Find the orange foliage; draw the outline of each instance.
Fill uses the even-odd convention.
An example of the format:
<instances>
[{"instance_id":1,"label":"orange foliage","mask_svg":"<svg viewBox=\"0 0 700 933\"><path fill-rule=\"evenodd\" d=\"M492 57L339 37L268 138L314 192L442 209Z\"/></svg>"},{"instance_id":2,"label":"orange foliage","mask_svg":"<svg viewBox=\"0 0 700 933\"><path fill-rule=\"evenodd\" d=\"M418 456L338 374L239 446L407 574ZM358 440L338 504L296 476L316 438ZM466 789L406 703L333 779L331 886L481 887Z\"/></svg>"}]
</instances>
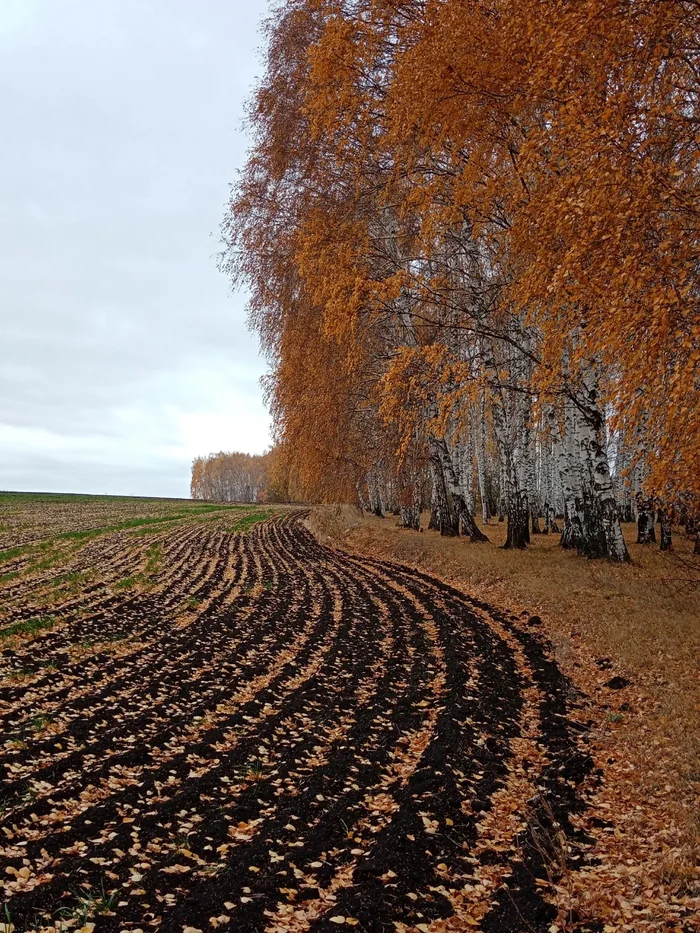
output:
<instances>
[{"instance_id":1,"label":"orange foliage","mask_svg":"<svg viewBox=\"0 0 700 933\"><path fill-rule=\"evenodd\" d=\"M223 269L252 288L251 317L272 362L269 395L288 468L305 498L344 498L380 465L395 477L408 450L450 430L481 391L494 406L494 425L501 425L501 450L509 455L508 424L527 432L553 406L549 425L564 425L565 399L599 413L641 467L646 491L669 502L700 500L700 362L698 164L700 8L683 0L494 0L486 1L286 0L268 26L267 70L250 107L255 143L224 223Z\"/></svg>"}]
</instances>

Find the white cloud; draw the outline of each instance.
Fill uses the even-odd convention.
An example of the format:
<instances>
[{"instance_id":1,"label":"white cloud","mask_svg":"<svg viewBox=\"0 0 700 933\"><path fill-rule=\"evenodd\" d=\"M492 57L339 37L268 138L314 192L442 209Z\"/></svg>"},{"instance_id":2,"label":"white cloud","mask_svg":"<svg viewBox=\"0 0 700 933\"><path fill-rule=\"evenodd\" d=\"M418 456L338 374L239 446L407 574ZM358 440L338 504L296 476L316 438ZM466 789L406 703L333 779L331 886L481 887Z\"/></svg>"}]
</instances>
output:
<instances>
[{"instance_id":1,"label":"white cloud","mask_svg":"<svg viewBox=\"0 0 700 933\"><path fill-rule=\"evenodd\" d=\"M187 495L191 457L224 448L260 452L269 445L269 419L263 407L258 381L264 367L245 325L243 297L229 295L227 283L215 268L218 229L230 183L244 159L247 140L238 133L244 99L256 72L257 23L266 10L264 0L245 5L222 0L70 0L35 3L5 0L0 3L0 77L5 145L0 151L0 475L0 488Z\"/></svg>"},{"instance_id":2,"label":"white cloud","mask_svg":"<svg viewBox=\"0 0 700 933\"><path fill-rule=\"evenodd\" d=\"M36 10L36 4L31 0L3 0L0 4L0 35L12 32L21 28L31 22Z\"/></svg>"}]
</instances>

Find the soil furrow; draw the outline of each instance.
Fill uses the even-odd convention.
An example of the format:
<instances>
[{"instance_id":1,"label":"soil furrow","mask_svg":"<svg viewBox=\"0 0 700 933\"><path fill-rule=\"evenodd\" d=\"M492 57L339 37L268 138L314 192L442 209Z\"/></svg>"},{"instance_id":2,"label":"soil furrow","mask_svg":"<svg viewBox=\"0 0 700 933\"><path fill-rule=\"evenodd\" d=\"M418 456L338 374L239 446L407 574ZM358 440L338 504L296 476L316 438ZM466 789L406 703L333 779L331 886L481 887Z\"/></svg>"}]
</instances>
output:
<instances>
[{"instance_id":1,"label":"soil furrow","mask_svg":"<svg viewBox=\"0 0 700 933\"><path fill-rule=\"evenodd\" d=\"M370 932L477 929L494 933L545 932L553 923L556 861L563 853L568 871L585 862L589 842L568 819L584 807L591 767L581 726L574 720L579 699L557 667L549 647L522 623L432 578L398 565L343 554L323 546L306 530L299 511L279 515L239 534L219 520L158 529L141 540L112 535L92 541L71 557L70 573L96 572L100 580L57 599L55 629L14 643L2 661L13 672L0 686L3 829L0 868L12 922L19 931L71 929L95 921L98 933L135 930L324 931L348 924ZM69 572L63 567L16 588L8 620L30 618L40 595ZM130 592L119 592L118 580L140 573L143 581Z\"/></svg>"}]
</instances>

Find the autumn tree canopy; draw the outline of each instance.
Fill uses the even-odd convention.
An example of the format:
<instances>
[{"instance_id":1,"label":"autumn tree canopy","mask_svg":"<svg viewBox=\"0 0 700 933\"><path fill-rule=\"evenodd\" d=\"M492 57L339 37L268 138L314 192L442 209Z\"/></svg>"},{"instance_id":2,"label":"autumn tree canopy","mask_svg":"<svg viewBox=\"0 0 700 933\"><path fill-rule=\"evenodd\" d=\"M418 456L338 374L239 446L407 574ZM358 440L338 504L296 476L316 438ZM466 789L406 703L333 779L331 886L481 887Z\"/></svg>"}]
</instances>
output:
<instances>
[{"instance_id":1,"label":"autumn tree canopy","mask_svg":"<svg viewBox=\"0 0 700 933\"><path fill-rule=\"evenodd\" d=\"M489 0L477 3L460 0L284 0L267 23L266 70L250 104L253 149L233 192L224 224L223 270L250 289L250 318L272 363L267 390L287 468L305 499L354 499L378 512L394 507L408 527L417 527L420 508L430 502L433 522L444 533L483 539L483 523L495 512L508 517L508 547L525 547L532 532L562 530L562 543L592 557L628 558L619 521L641 517L640 535L648 534L648 515L657 510L666 531L674 515L691 523L700 502L700 362L698 164L700 7L686 0Z\"/></svg>"}]
</instances>

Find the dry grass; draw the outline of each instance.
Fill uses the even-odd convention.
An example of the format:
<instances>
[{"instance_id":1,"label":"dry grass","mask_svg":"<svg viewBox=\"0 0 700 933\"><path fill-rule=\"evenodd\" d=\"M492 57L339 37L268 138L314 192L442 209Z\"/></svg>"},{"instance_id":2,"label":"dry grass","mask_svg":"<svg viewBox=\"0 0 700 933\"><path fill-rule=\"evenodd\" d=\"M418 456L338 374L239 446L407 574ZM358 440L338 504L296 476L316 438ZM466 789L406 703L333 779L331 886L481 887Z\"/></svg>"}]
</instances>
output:
<instances>
[{"instance_id":1,"label":"dry grass","mask_svg":"<svg viewBox=\"0 0 700 933\"><path fill-rule=\"evenodd\" d=\"M492 524L483 528L491 540L486 544L472 544L466 539L441 538L436 532L412 532L396 527L396 519L363 515L347 506L317 509L309 520L315 532L330 544L418 567L510 611L528 610L541 616L562 668L607 708L611 691L600 690L601 679L620 674L632 682L623 716L611 711L615 742L639 775L641 793L659 797L661 809L678 824L686 867L700 855L700 588L690 585L691 543L678 534L674 540L675 554L661 554L657 545L637 546L635 526L623 528L633 562L619 566L602 561L589 561L558 547L559 535L536 536L527 551L504 551L505 524ZM602 673L595 659L611 658L612 668ZM680 864L673 870L682 876L686 869ZM700 569L695 561L695 578L700 577Z\"/></svg>"}]
</instances>

